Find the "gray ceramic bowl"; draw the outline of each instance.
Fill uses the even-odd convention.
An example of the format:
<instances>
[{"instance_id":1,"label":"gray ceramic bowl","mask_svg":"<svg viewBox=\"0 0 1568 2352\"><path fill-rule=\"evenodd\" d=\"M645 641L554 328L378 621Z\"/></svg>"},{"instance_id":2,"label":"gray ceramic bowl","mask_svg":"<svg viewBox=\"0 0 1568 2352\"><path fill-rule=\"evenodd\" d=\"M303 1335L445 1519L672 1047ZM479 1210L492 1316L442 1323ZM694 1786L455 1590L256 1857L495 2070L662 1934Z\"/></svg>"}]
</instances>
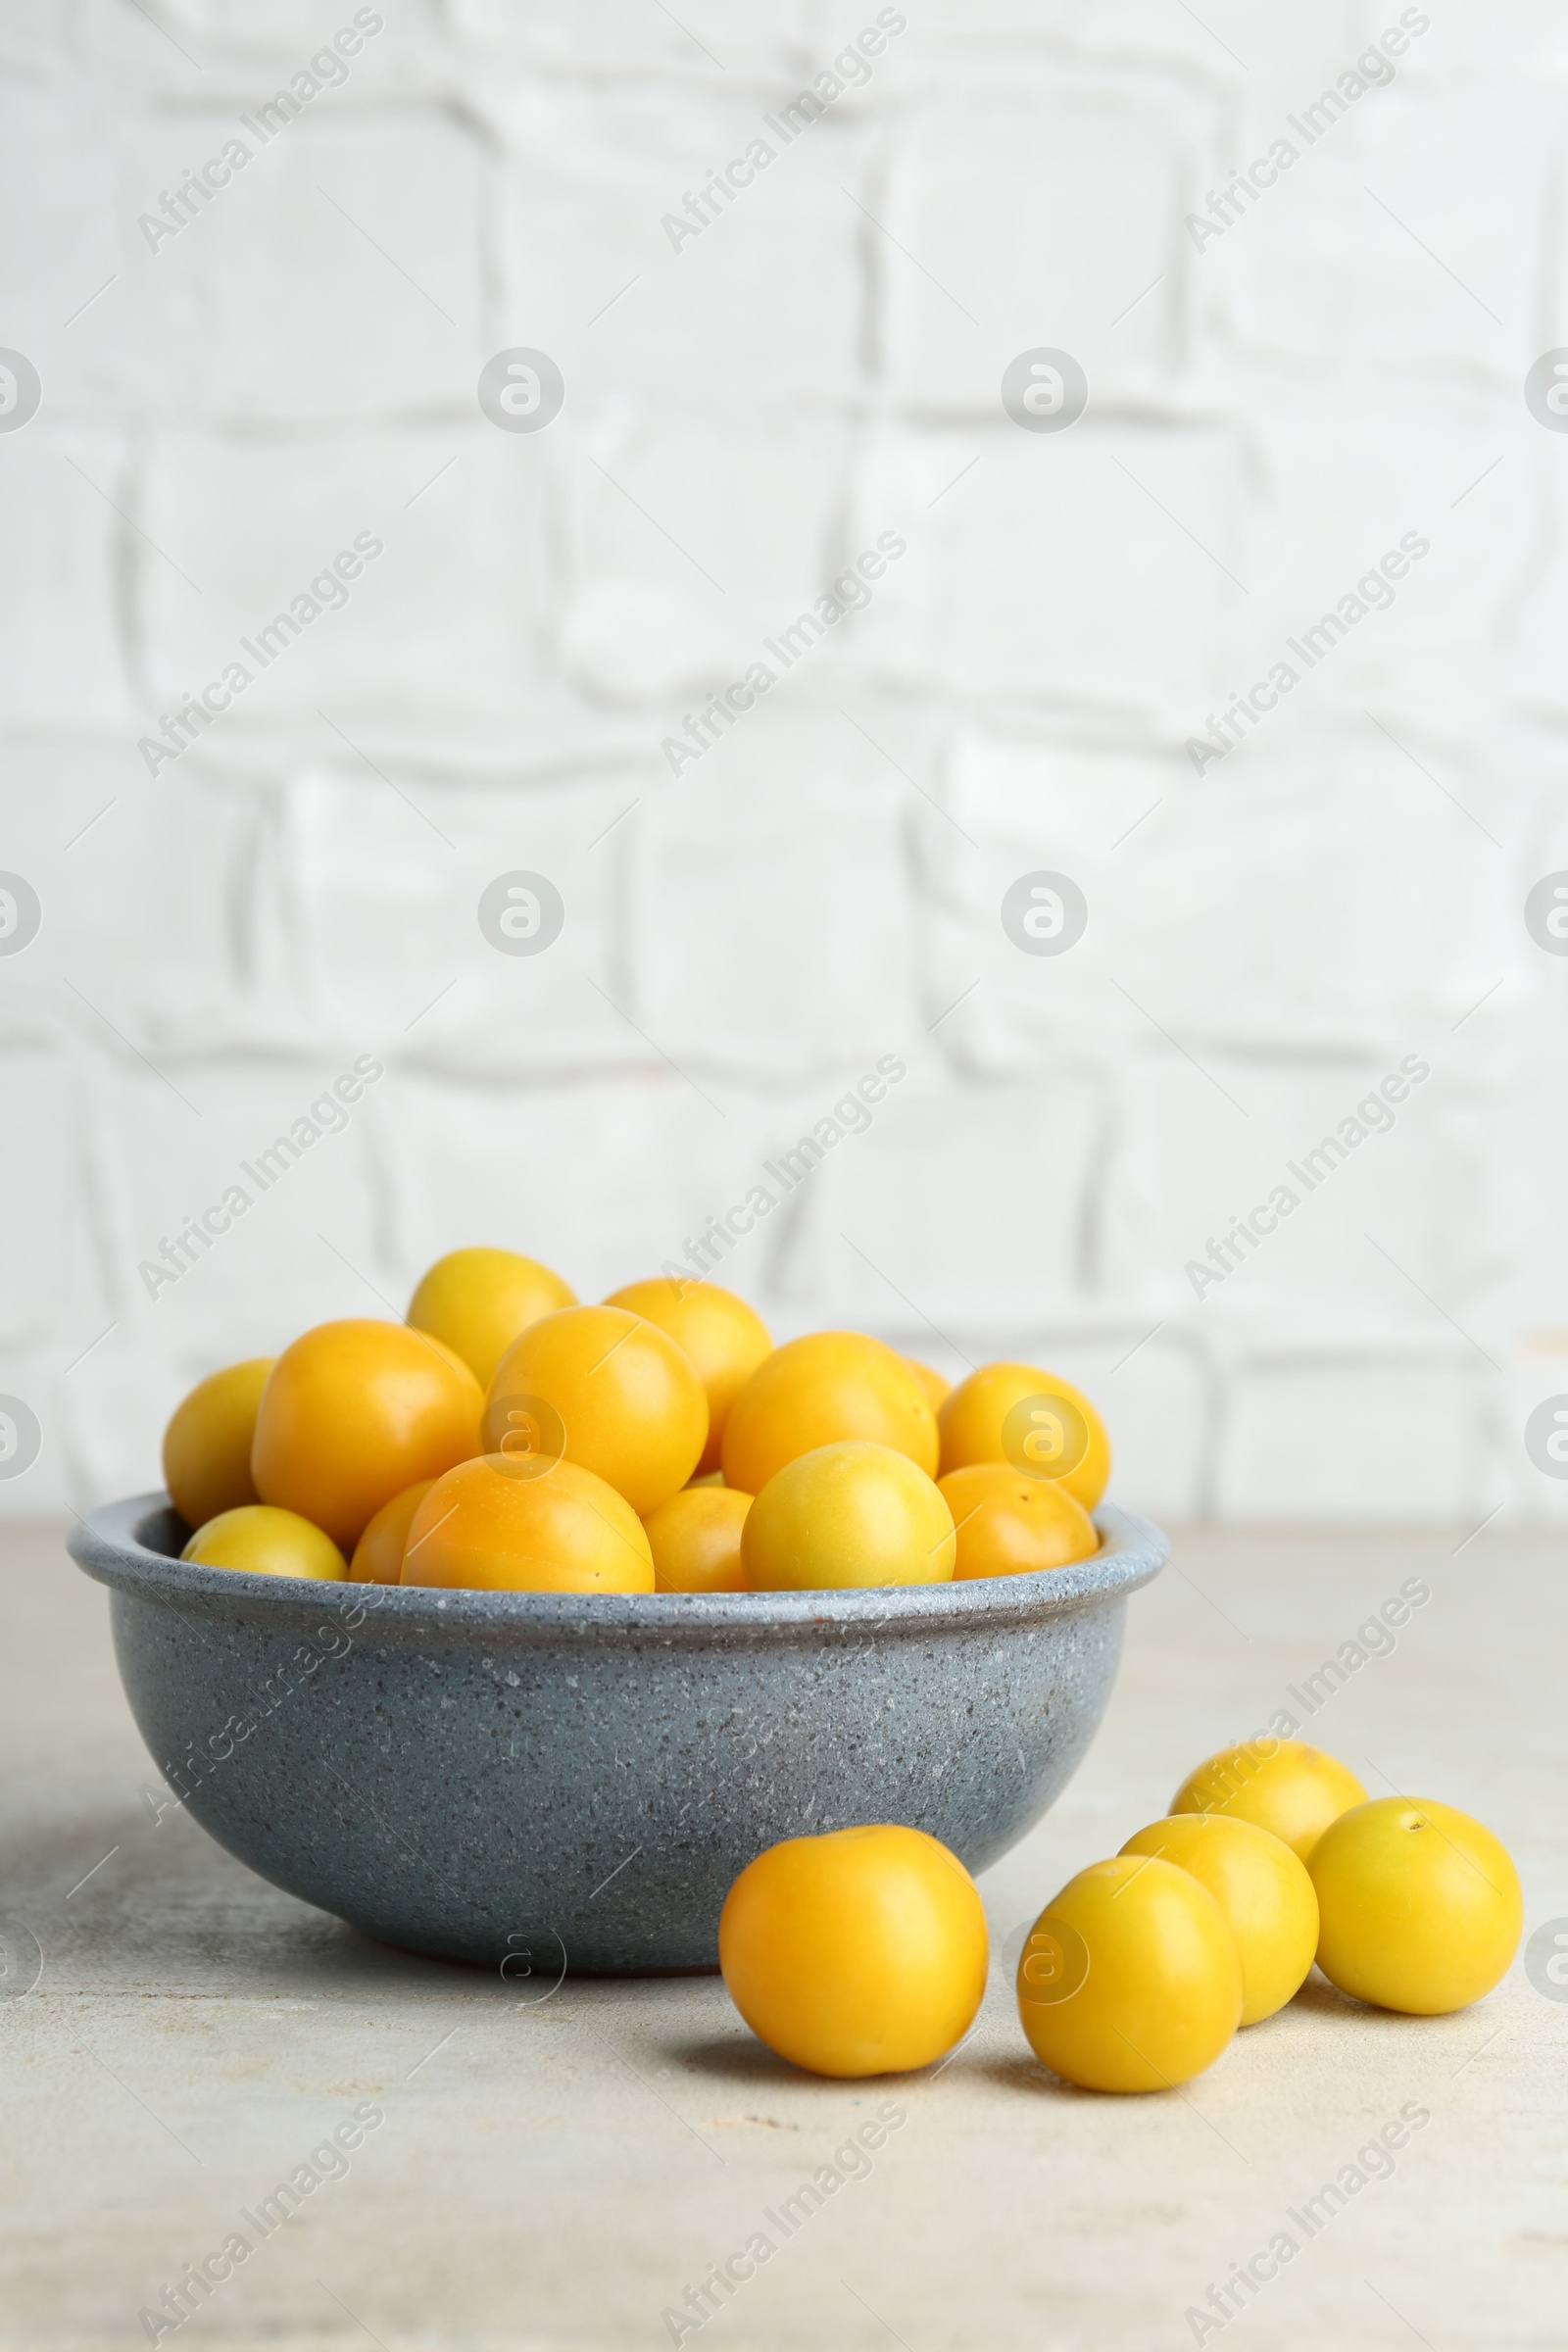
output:
<instances>
[{"instance_id":1,"label":"gray ceramic bowl","mask_svg":"<svg viewBox=\"0 0 1568 2352\"><path fill-rule=\"evenodd\" d=\"M504 1594L285 1581L180 1563L184 1529L158 1494L101 1508L72 1535L72 1556L109 1588L119 1669L138 1725L166 1779L212 1836L264 1877L378 1938L417 1950L500 1967L522 1989L547 1990L564 1972L618 1973L713 1965L723 1896L740 1868L776 1839L855 1823L898 1821L929 1831L977 1871L999 1858L1046 1811L1082 1758L1104 1710L1119 1654L1127 1594L1158 1573L1167 1547L1152 1523L1110 1507L1097 1513L1102 1551L1068 1569L954 1585L803 1593L616 1596Z\"/></svg>"}]
</instances>

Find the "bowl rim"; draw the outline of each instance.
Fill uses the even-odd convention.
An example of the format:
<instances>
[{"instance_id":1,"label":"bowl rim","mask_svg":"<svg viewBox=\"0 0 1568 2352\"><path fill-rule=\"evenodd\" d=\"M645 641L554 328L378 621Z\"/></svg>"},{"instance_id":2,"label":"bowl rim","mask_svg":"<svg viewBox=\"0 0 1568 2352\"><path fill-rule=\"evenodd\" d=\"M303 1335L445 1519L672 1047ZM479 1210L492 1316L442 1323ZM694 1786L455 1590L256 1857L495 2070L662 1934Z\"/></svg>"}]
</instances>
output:
<instances>
[{"instance_id":1,"label":"bowl rim","mask_svg":"<svg viewBox=\"0 0 1568 2352\"><path fill-rule=\"evenodd\" d=\"M158 1520L173 1516L167 1493L154 1491L102 1505L78 1521L66 1542L71 1556L89 1577L133 1598L301 1634L325 1613L344 1625L399 1636L480 1634L487 1639L554 1640L572 1634L684 1639L831 1625L858 1632L990 1629L1045 1622L1131 1592L1156 1577L1169 1554L1166 1537L1153 1522L1115 1505L1102 1505L1093 1515L1102 1543L1097 1554L1065 1568L948 1584L756 1593L589 1594L391 1586L273 1577L184 1562L157 1546Z\"/></svg>"}]
</instances>

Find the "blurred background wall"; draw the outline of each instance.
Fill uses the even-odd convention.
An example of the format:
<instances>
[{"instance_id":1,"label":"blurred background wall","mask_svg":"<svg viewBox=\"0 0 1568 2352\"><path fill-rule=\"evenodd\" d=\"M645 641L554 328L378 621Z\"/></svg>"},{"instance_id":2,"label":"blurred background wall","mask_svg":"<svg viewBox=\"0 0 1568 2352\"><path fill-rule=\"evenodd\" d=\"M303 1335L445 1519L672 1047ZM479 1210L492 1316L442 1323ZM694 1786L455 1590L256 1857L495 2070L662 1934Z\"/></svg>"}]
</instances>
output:
<instances>
[{"instance_id":1,"label":"blurred background wall","mask_svg":"<svg viewBox=\"0 0 1568 2352\"><path fill-rule=\"evenodd\" d=\"M540 1254L589 1298L669 1262L749 1197L721 1272L776 1328L863 1325L951 1372L999 1352L1038 1358L1090 1387L1113 1430L1118 1496L1169 1516L1447 1519L1550 1515L1563 1491L1525 1424L1568 1380L1563 1195L1566 967L1534 886L1567 862L1563 419L1525 372L1568 335L1568 25L1559 7L1151 0L7 0L0 48L0 870L22 879L0 946L0 1388L37 1417L37 1460L0 1483L0 1510L33 1515L153 1484L162 1419L194 1376L330 1315L396 1312L432 1255L479 1239ZM1056 431L1075 379L1004 371L1044 349L1083 369L1088 411ZM339 1119L325 1094L358 1061L377 1071ZM810 1134L821 1160L789 1188L781 1152ZM897 1064L871 1112L833 1106Z\"/></svg>"}]
</instances>

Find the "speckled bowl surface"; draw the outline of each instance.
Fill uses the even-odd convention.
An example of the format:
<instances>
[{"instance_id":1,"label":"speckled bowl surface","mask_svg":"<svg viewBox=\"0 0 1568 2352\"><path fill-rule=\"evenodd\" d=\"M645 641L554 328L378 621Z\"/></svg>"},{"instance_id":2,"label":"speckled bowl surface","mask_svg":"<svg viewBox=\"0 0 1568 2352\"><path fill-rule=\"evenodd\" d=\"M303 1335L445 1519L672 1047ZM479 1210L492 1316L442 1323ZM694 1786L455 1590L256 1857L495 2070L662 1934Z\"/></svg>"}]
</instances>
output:
<instances>
[{"instance_id":1,"label":"speckled bowl surface","mask_svg":"<svg viewBox=\"0 0 1568 2352\"><path fill-rule=\"evenodd\" d=\"M180 1563L185 1529L157 1493L104 1506L74 1530L69 1548L83 1570L109 1587L118 1665L138 1726L167 1781L213 1837L270 1881L382 1940L501 1969L520 1989L544 1990L564 1972L620 1973L713 1965L719 1909L736 1873L776 1839L859 1822L898 1821L929 1831L977 1871L1002 1856L1048 1808L1081 1760L1103 1713L1119 1654L1127 1596L1161 1568L1167 1546L1151 1522L1110 1507L1095 1514L1102 1549L1068 1569L960 1584L804 1593L608 1596L453 1592L281 1580Z\"/></svg>"}]
</instances>

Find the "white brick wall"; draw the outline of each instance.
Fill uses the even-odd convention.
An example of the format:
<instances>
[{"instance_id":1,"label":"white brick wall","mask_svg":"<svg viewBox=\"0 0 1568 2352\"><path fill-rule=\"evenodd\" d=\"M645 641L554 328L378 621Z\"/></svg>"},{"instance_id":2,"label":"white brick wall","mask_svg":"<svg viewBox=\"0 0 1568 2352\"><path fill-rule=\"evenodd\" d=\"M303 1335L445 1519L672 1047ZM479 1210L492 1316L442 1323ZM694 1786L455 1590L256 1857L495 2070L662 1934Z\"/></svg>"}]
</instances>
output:
<instances>
[{"instance_id":1,"label":"white brick wall","mask_svg":"<svg viewBox=\"0 0 1568 2352\"><path fill-rule=\"evenodd\" d=\"M41 933L0 965L0 1388L39 1416L40 1458L0 1485L0 1512L39 1514L152 1482L161 1421L193 1376L322 1316L399 1306L429 1257L469 1239L537 1250L590 1297L659 1266L885 1054L908 1064L875 1116L734 1253L730 1276L780 1332L850 1320L954 1370L990 1352L1032 1353L1087 1383L1107 1408L1122 1498L1174 1517L1558 1518L1568 1494L1525 1455L1526 1415L1568 1385L1568 967L1526 934L1525 893L1567 858L1568 444L1526 412L1524 371L1568 332L1568 42L1557 7L1453 0L1262 200L1200 252L1182 223L1400 17L1394 0L929 0L837 102L678 252L662 223L868 24L873 1L382 0L383 30L175 236L151 251L136 221L354 16L347 0L14 0L0 20L0 340L39 369L41 412L0 442L0 863L39 893ZM137 1265L364 1052L387 1066L355 1114L156 1300ZM1183 1268L1410 1054L1432 1076L1241 1269L1197 1299ZM1409 531L1431 552L1227 759L1196 776L1182 745ZM178 760L149 775L136 743L366 530L384 550ZM906 552L720 741L674 776L661 748L864 551L892 531ZM1005 364L1039 344L1072 351L1091 379L1089 414L1062 436L1019 431L998 397ZM484 884L514 868L549 874L567 906L563 936L538 958L498 955L475 919ZM1039 868L1068 871L1090 903L1086 936L1060 958L1023 955L1001 928L1003 892ZM484 362L518 344L558 361L566 405L540 434L497 431L474 397Z\"/></svg>"}]
</instances>

